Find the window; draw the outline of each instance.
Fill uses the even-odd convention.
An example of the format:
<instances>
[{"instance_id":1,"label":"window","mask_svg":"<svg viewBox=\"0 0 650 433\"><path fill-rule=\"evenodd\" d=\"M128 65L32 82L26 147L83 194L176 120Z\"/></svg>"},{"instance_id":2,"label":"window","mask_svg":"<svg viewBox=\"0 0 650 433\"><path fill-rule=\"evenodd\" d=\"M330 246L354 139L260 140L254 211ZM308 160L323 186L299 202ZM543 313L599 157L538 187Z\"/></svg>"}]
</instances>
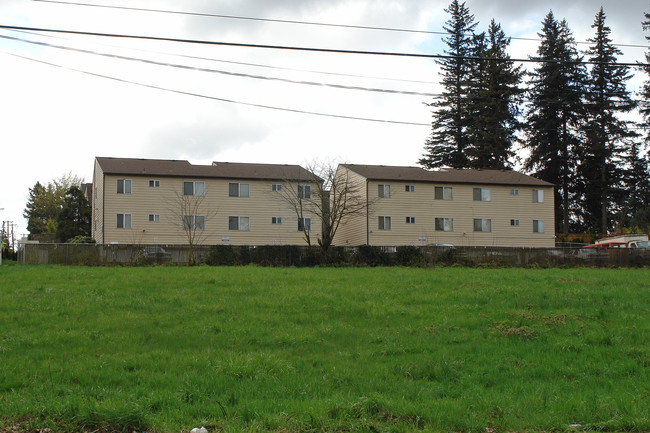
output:
<instances>
[{"instance_id":1,"label":"window","mask_svg":"<svg viewBox=\"0 0 650 433\"><path fill-rule=\"evenodd\" d=\"M298 185L298 189L297 194L299 199L310 199L311 197L311 189L310 185Z\"/></svg>"},{"instance_id":2,"label":"window","mask_svg":"<svg viewBox=\"0 0 650 433\"><path fill-rule=\"evenodd\" d=\"M381 230L390 230L391 228L391 217L389 216L379 216L378 219L378 229Z\"/></svg>"},{"instance_id":3,"label":"window","mask_svg":"<svg viewBox=\"0 0 650 433\"><path fill-rule=\"evenodd\" d=\"M453 218L435 218L435 230L438 231L445 231L449 232L453 231Z\"/></svg>"},{"instance_id":4,"label":"window","mask_svg":"<svg viewBox=\"0 0 650 433\"><path fill-rule=\"evenodd\" d=\"M405 192L414 192L414 187L416 186L412 185L405 185Z\"/></svg>"},{"instance_id":5,"label":"window","mask_svg":"<svg viewBox=\"0 0 650 433\"><path fill-rule=\"evenodd\" d=\"M381 198L390 198L390 185L386 184L379 184L378 187L378 197Z\"/></svg>"},{"instance_id":6,"label":"window","mask_svg":"<svg viewBox=\"0 0 650 433\"><path fill-rule=\"evenodd\" d=\"M160 180L149 180L149 187L157 188L160 187Z\"/></svg>"},{"instance_id":7,"label":"window","mask_svg":"<svg viewBox=\"0 0 650 433\"><path fill-rule=\"evenodd\" d=\"M229 183L229 197L249 197L250 187L249 183Z\"/></svg>"},{"instance_id":8,"label":"window","mask_svg":"<svg viewBox=\"0 0 650 433\"><path fill-rule=\"evenodd\" d=\"M148 216L149 222L159 222L160 220L160 215L158 214L149 214L149 218Z\"/></svg>"},{"instance_id":9,"label":"window","mask_svg":"<svg viewBox=\"0 0 650 433\"><path fill-rule=\"evenodd\" d=\"M183 219L184 225L184 230L193 231L203 231L205 228L205 216L193 215L184 215Z\"/></svg>"},{"instance_id":10,"label":"window","mask_svg":"<svg viewBox=\"0 0 650 433\"><path fill-rule=\"evenodd\" d=\"M283 224L282 223L282 217L272 217L271 220L272 220L271 223L275 225Z\"/></svg>"},{"instance_id":11,"label":"window","mask_svg":"<svg viewBox=\"0 0 650 433\"><path fill-rule=\"evenodd\" d=\"M282 185L280 184L272 184L271 187L271 191L275 192L277 191L281 191L282 189Z\"/></svg>"},{"instance_id":12,"label":"window","mask_svg":"<svg viewBox=\"0 0 650 433\"><path fill-rule=\"evenodd\" d=\"M532 202L535 203L543 203L544 199L544 197L543 190L539 190L533 189L532 192Z\"/></svg>"},{"instance_id":13,"label":"window","mask_svg":"<svg viewBox=\"0 0 650 433\"><path fill-rule=\"evenodd\" d=\"M491 189L489 188L473 188L473 200L476 201L491 201Z\"/></svg>"},{"instance_id":14,"label":"window","mask_svg":"<svg viewBox=\"0 0 650 433\"><path fill-rule=\"evenodd\" d=\"M544 221L542 220L533 220L533 233L544 233Z\"/></svg>"},{"instance_id":15,"label":"window","mask_svg":"<svg viewBox=\"0 0 650 433\"><path fill-rule=\"evenodd\" d=\"M519 195L519 191L518 188L511 188L510 191L510 195L513 196L517 196Z\"/></svg>"},{"instance_id":16,"label":"window","mask_svg":"<svg viewBox=\"0 0 650 433\"><path fill-rule=\"evenodd\" d=\"M249 221L249 217L239 216L229 216L229 230L240 231L249 231L250 229Z\"/></svg>"},{"instance_id":17,"label":"window","mask_svg":"<svg viewBox=\"0 0 650 433\"><path fill-rule=\"evenodd\" d=\"M452 200L453 196L453 192L452 187L450 187L436 186L434 190L434 199L437 200Z\"/></svg>"},{"instance_id":18,"label":"window","mask_svg":"<svg viewBox=\"0 0 650 433\"><path fill-rule=\"evenodd\" d=\"M194 182L190 181L188 182L184 182L183 189L183 195L190 196L205 196L205 182Z\"/></svg>"},{"instance_id":19,"label":"window","mask_svg":"<svg viewBox=\"0 0 650 433\"><path fill-rule=\"evenodd\" d=\"M298 218L298 231L311 231L311 218Z\"/></svg>"},{"instance_id":20,"label":"window","mask_svg":"<svg viewBox=\"0 0 650 433\"><path fill-rule=\"evenodd\" d=\"M131 183L132 183L130 179L118 179L117 182L117 193L120 194L131 194Z\"/></svg>"},{"instance_id":21,"label":"window","mask_svg":"<svg viewBox=\"0 0 650 433\"><path fill-rule=\"evenodd\" d=\"M519 219L511 219L510 221L510 225L514 227L516 227L520 226L520 222Z\"/></svg>"},{"instance_id":22,"label":"window","mask_svg":"<svg viewBox=\"0 0 650 433\"><path fill-rule=\"evenodd\" d=\"M131 214L117 214L117 228L120 229L131 229L131 221L132 219Z\"/></svg>"},{"instance_id":23,"label":"window","mask_svg":"<svg viewBox=\"0 0 650 433\"><path fill-rule=\"evenodd\" d=\"M491 219L474 219L474 231L477 232L491 232Z\"/></svg>"},{"instance_id":24,"label":"window","mask_svg":"<svg viewBox=\"0 0 650 433\"><path fill-rule=\"evenodd\" d=\"M406 219L406 224L415 224L415 217L411 217L407 216Z\"/></svg>"}]
</instances>

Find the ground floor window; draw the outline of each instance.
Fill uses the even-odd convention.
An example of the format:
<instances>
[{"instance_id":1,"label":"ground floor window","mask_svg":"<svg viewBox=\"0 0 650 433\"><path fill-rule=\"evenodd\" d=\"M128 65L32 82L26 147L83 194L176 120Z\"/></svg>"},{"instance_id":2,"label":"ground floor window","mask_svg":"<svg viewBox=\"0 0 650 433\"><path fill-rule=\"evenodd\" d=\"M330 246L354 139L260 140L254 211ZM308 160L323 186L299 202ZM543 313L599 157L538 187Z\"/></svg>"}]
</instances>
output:
<instances>
[{"instance_id":1,"label":"ground floor window","mask_svg":"<svg viewBox=\"0 0 650 433\"><path fill-rule=\"evenodd\" d=\"M249 231L250 229L249 221L249 217L241 216L229 216L229 230L240 231Z\"/></svg>"},{"instance_id":2,"label":"ground floor window","mask_svg":"<svg viewBox=\"0 0 650 433\"><path fill-rule=\"evenodd\" d=\"M477 232L491 232L491 219L474 219L474 231Z\"/></svg>"},{"instance_id":3,"label":"ground floor window","mask_svg":"<svg viewBox=\"0 0 650 433\"><path fill-rule=\"evenodd\" d=\"M117 214L117 228L120 229L131 229L131 224L132 218L131 214Z\"/></svg>"}]
</instances>

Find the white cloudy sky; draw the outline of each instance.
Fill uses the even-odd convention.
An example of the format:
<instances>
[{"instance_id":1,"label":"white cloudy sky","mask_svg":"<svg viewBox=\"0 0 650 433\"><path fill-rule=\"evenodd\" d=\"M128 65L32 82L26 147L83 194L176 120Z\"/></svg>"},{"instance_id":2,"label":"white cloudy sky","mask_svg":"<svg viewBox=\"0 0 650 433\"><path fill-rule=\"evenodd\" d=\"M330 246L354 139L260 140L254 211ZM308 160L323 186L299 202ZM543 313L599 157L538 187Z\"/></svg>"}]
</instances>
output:
<instances>
[{"instance_id":1,"label":"white cloudy sky","mask_svg":"<svg viewBox=\"0 0 650 433\"><path fill-rule=\"evenodd\" d=\"M181 159L203 164L218 161L286 163L299 164L316 159L387 165L416 165L429 132L431 97L298 84L179 68L91 54L0 38L0 209L0 219L17 222L17 233L26 233L26 222L22 216L30 187L72 173L91 181L94 156ZM442 54L444 47L438 34L394 32L116 9L28 0L0 0L0 25L18 26L229 42L391 52ZM337 85L399 90L423 94L438 93L438 70L433 59L285 51L53 34L35 34L0 29L0 36L16 38L139 59L233 73ZM448 16L444 11L451 0L78 0L86 4L352 25L440 31ZM649 7L647 0L553 0L544 2L524 0L466 0L466 4L479 22L478 30L484 30L494 17L512 38L537 38L544 16L552 9L557 18L566 18L578 41L585 41L593 34L590 25L602 4L615 42L619 44L648 46L640 23ZM170 92L141 85L157 87L245 103L336 115L421 124L416 125L343 119L269 109ZM536 53L537 41L513 40L510 55L520 59ZM621 62L643 61L645 48L622 46ZM646 77L638 73L629 88L636 90Z\"/></svg>"}]
</instances>

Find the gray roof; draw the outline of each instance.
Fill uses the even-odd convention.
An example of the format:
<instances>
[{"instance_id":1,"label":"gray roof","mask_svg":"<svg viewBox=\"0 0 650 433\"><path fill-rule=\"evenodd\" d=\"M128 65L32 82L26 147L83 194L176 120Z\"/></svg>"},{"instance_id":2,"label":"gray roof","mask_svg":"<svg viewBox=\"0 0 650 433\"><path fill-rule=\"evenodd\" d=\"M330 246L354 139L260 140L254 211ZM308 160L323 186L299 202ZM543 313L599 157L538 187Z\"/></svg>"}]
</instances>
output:
<instances>
[{"instance_id":1,"label":"gray roof","mask_svg":"<svg viewBox=\"0 0 650 433\"><path fill-rule=\"evenodd\" d=\"M443 183L466 184L484 184L526 186L553 187L551 183L511 170L488 170L466 169L455 169L427 170L419 167L399 166L342 164L347 168L370 180Z\"/></svg>"},{"instance_id":2,"label":"gray roof","mask_svg":"<svg viewBox=\"0 0 650 433\"><path fill-rule=\"evenodd\" d=\"M216 178L262 180L284 180L321 181L318 177L298 165L265 164L245 163L215 162L211 165L194 165L185 160L168 160L96 157L97 161L105 174L141 176L167 176L191 178Z\"/></svg>"}]
</instances>

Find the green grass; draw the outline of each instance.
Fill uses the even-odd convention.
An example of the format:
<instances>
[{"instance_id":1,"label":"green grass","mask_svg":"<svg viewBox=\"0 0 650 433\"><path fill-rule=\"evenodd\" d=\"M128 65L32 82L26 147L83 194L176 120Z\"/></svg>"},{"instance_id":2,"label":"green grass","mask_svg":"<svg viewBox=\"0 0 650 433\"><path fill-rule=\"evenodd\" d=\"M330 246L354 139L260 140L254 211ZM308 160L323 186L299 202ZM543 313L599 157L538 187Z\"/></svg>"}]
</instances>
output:
<instances>
[{"instance_id":1,"label":"green grass","mask_svg":"<svg viewBox=\"0 0 650 433\"><path fill-rule=\"evenodd\" d=\"M26 431L47 427L57 431L180 431L203 425L215 431L337 431L398 432L417 431L564 431L579 423L579 430L620 431L650 431L650 269L491 269L325 268L193 267L103 268L28 266L0 267L0 429L16 424Z\"/></svg>"}]
</instances>

